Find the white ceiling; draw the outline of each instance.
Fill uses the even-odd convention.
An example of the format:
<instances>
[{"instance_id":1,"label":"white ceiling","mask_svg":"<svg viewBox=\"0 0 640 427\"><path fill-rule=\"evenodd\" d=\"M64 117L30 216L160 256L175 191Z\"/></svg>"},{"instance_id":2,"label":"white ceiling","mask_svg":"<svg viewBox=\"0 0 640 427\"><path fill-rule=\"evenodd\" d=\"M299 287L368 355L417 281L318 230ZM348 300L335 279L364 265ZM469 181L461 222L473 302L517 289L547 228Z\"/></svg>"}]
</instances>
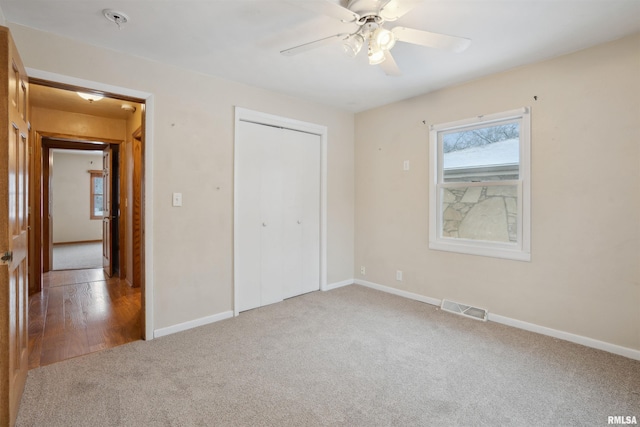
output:
<instances>
[{"instance_id":1,"label":"white ceiling","mask_svg":"<svg viewBox=\"0 0 640 427\"><path fill-rule=\"evenodd\" d=\"M355 112L382 105L497 72L578 50L640 31L640 0L426 0L396 22L387 23L385 27L404 26L473 39L471 47L463 53L452 53L398 42L392 51L403 74L399 77L387 77L379 67L368 65L365 51L355 58L346 57L339 42L291 57L280 55L281 50L334 34L352 31L357 27L326 16L319 16L295 3L320 0L279 1L275 0L139 0L117 1L81 0L0 0L0 7L8 21L75 39L91 44L144 57ZM103 8L117 9L128 15L131 20L121 29L101 15ZM332 1L343 5L347 2Z\"/></svg>"}]
</instances>

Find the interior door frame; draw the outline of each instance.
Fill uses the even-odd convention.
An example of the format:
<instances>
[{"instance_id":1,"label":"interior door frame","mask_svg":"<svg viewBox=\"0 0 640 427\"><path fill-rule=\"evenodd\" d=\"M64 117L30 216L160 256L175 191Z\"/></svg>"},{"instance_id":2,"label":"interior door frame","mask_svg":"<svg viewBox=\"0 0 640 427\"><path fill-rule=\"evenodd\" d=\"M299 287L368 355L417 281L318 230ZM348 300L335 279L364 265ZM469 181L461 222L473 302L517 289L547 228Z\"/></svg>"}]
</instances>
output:
<instances>
[{"instance_id":1,"label":"interior door frame","mask_svg":"<svg viewBox=\"0 0 640 427\"><path fill-rule=\"evenodd\" d=\"M42 182L42 195L36 202L37 210L41 212L41 224L37 224L37 217L32 218L36 221L32 227L34 231L42 229L41 240L42 252L40 257L36 256L33 262L36 276L53 269L52 263L53 235L49 219L52 215L50 203L45 202L50 199L50 183L53 171L50 158L54 149L71 150L80 150L101 151L105 148L116 145L120 145L125 141L110 139L85 137L44 132L35 130L35 142L42 149L42 172L41 176ZM124 241L124 231L120 229L118 239L121 246ZM123 204L124 194L120 191L119 204ZM121 184L124 176L121 169L118 178ZM120 263L125 255L119 252ZM34 181L38 180L38 176L34 176ZM42 259L41 268L38 261ZM40 292L40 286L35 291ZM122 157L118 160L122 163Z\"/></svg>"},{"instance_id":2,"label":"interior door frame","mask_svg":"<svg viewBox=\"0 0 640 427\"><path fill-rule=\"evenodd\" d=\"M239 128L240 122L249 122L269 126L279 127L317 135L321 138L320 175L320 291L328 291L327 284L327 140L328 130L326 126L265 113L236 106L234 124L234 150L239 142ZM236 229L238 222L237 214L238 210L237 202L238 198L236 181L238 181L238 157L234 155L234 260L233 264L234 278L237 277L237 265L235 261L239 255L235 243ZM234 281L234 316L239 316L238 297L238 288Z\"/></svg>"},{"instance_id":3,"label":"interior door frame","mask_svg":"<svg viewBox=\"0 0 640 427\"><path fill-rule=\"evenodd\" d=\"M127 194L132 207L132 212L131 216L133 231L131 246L132 252L132 272L131 276L134 284L141 284L143 281L144 252L135 249L142 247L143 241L142 230L135 230L135 224L141 224L145 214L143 201L144 199L144 188L141 177L143 172L142 162L144 158L144 136L142 130L142 126L132 133L131 159L128 159L132 162L130 169L132 169L133 182L131 194ZM122 268L126 271L126 263ZM126 251L126 244L122 249ZM126 207L126 203L120 205ZM143 293L142 298L146 297Z\"/></svg>"},{"instance_id":4,"label":"interior door frame","mask_svg":"<svg viewBox=\"0 0 640 427\"><path fill-rule=\"evenodd\" d=\"M143 312L143 339L150 340L154 338L154 273L153 242L154 238L153 227L154 222L153 213L153 181L154 97L151 93L69 76L26 67L27 73L30 79L35 79L51 83L56 87L67 89L71 88L88 89L124 99L133 99L143 103L142 122L143 155L142 192L143 203L142 246L143 258L141 288Z\"/></svg>"}]
</instances>

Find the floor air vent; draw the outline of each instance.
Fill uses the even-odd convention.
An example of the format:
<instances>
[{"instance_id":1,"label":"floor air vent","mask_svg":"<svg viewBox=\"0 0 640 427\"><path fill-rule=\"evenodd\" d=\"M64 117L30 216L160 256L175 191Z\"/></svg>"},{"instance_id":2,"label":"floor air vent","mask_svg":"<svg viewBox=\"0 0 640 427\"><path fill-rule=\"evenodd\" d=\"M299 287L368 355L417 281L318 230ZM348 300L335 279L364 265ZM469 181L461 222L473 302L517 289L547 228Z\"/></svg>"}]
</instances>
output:
<instances>
[{"instance_id":1,"label":"floor air vent","mask_svg":"<svg viewBox=\"0 0 640 427\"><path fill-rule=\"evenodd\" d=\"M483 321L487 321L488 311L485 309L465 305L444 299L442 299L441 309L449 312L461 315Z\"/></svg>"}]
</instances>

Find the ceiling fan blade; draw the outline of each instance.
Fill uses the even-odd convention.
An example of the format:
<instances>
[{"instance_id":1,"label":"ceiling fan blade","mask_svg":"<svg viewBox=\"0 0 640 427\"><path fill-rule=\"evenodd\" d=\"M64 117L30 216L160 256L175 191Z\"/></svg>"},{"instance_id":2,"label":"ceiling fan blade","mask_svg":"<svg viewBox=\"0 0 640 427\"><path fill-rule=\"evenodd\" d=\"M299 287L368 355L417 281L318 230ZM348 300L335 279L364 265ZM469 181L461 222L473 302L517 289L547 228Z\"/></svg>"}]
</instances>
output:
<instances>
[{"instance_id":1,"label":"ceiling fan blade","mask_svg":"<svg viewBox=\"0 0 640 427\"><path fill-rule=\"evenodd\" d=\"M341 33L310 42L290 48L281 51L280 53L286 56L291 56L317 48L331 43L337 40L346 38L349 35L345 33Z\"/></svg>"},{"instance_id":2,"label":"ceiling fan blade","mask_svg":"<svg viewBox=\"0 0 640 427\"><path fill-rule=\"evenodd\" d=\"M384 51L385 56L385 60L381 63L379 65L386 75L391 76L398 76L402 75L402 74L389 50Z\"/></svg>"},{"instance_id":3,"label":"ceiling fan blade","mask_svg":"<svg viewBox=\"0 0 640 427\"><path fill-rule=\"evenodd\" d=\"M471 40L466 38L447 35L403 27L396 27L392 29L392 31L399 41L435 48L449 50L458 53L467 49L471 45Z\"/></svg>"},{"instance_id":4,"label":"ceiling fan blade","mask_svg":"<svg viewBox=\"0 0 640 427\"><path fill-rule=\"evenodd\" d=\"M330 2L326 0L298 1L292 1L287 2L304 8L313 12L335 18L345 23L351 23L359 20L360 16L354 12L335 3Z\"/></svg>"},{"instance_id":5,"label":"ceiling fan blade","mask_svg":"<svg viewBox=\"0 0 640 427\"><path fill-rule=\"evenodd\" d=\"M387 21L394 21L401 17L410 11L417 6L424 2L424 0L388 0L382 7L380 10L379 15L383 17Z\"/></svg>"}]
</instances>

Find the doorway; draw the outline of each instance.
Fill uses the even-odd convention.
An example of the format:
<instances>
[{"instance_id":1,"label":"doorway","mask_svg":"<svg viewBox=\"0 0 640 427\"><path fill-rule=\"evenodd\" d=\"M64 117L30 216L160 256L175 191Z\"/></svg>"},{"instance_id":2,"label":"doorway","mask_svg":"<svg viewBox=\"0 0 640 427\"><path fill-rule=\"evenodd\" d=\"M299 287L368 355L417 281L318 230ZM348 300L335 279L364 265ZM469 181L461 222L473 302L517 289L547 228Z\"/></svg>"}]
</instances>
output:
<instances>
[{"instance_id":1,"label":"doorway","mask_svg":"<svg viewBox=\"0 0 640 427\"><path fill-rule=\"evenodd\" d=\"M133 189L144 190L144 100L103 93L100 100L89 101L78 96L78 88L32 78L30 85L32 136L32 204L39 215L31 215L33 241L30 270L33 278L30 288L30 325L30 341L34 350L30 352L30 368L144 338L144 265L132 262L134 258L143 260L144 243L133 248L132 241L141 241L144 228L144 214L134 217L130 208ZM56 155L97 152L101 156L85 162L81 185L74 191L82 193L86 203L80 214L88 225L93 221L99 230L97 234L68 233L65 237L57 225L64 224L78 233L81 224L56 208L61 207L56 195L62 181L56 181L58 171L62 157ZM101 241L100 262L97 266L80 265L76 268L57 268L54 253L56 243L70 244L89 243L95 240ZM47 326L53 324L60 319L68 336L55 342L47 335ZM109 168L103 164L103 153L108 153ZM64 303L64 315L57 312L60 302ZM72 315L74 305L85 308ZM134 134L137 135L137 152L133 148Z\"/></svg>"},{"instance_id":2,"label":"doorway","mask_svg":"<svg viewBox=\"0 0 640 427\"><path fill-rule=\"evenodd\" d=\"M73 146L75 141L68 140L62 141L43 138L44 158L50 158L48 166L51 170L43 178L45 192L51 192L42 199L52 201L44 204L45 211L43 216L48 219L49 226L45 244L45 256L50 258L43 269L44 273L51 271L103 268L103 249L105 237L111 242L110 257L113 261L112 271L119 276L120 255L119 214L112 219L113 225L113 236L105 236L103 232L104 201L108 200L104 194L106 189L111 189L115 212L119 210L120 189L119 158L119 144L94 143L95 149L56 148L62 145ZM112 152L114 166L110 177L111 181L108 186L104 184L103 157L103 148L109 148Z\"/></svg>"}]
</instances>

